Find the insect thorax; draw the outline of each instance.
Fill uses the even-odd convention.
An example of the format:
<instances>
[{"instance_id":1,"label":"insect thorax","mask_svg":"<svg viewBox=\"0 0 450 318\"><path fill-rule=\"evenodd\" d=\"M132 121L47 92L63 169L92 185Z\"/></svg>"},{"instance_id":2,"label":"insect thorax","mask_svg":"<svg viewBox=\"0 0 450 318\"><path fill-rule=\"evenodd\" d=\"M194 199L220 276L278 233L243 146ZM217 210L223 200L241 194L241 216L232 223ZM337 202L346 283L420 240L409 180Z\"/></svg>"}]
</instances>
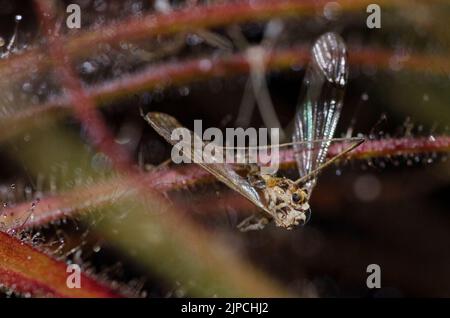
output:
<instances>
[{"instance_id":1,"label":"insect thorax","mask_svg":"<svg viewBox=\"0 0 450 318\"><path fill-rule=\"evenodd\" d=\"M272 216L277 226L283 227L289 229L295 226L306 223L307 218L307 213L309 213L309 208L307 191L295 184L292 180L285 178L279 178L271 176L263 176L260 177L265 181L265 186L262 190L266 205Z\"/></svg>"}]
</instances>

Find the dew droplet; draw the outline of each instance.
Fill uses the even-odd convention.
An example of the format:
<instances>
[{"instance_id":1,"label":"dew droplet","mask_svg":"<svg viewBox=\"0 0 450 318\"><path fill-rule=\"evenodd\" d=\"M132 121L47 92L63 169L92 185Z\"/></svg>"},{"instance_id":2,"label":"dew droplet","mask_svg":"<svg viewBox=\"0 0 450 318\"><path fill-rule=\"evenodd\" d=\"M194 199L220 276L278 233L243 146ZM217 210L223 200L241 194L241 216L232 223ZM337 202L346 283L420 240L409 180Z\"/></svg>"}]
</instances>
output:
<instances>
[{"instance_id":1,"label":"dew droplet","mask_svg":"<svg viewBox=\"0 0 450 318\"><path fill-rule=\"evenodd\" d=\"M95 10L99 12L105 11L107 9L107 5L106 1L100 0L95 0L94 5Z\"/></svg>"},{"instance_id":2,"label":"dew droplet","mask_svg":"<svg viewBox=\"0 0 450 318\"><path fill-rule=\"evenodd\" d=\"M83 63L81 67L82 72L86 74L90 74L96 71L97 68L96 67L94 64L88 61L87 61Z\"/></svg>"},{"instance_id":3,"label":"dew droplet","mask_svg":"<svg viewBox=\"0 0 450 318\"><path fill-rule=\"evenodd\" d=\"M154 7L156 11L163 13L167 13L171 11L171 7L170 3L166 0L156 0L154 3Z\"/></svg>"},{"instance_id":4,"label":"dew droplet","mask_svg":"<svg viewBox=\"0 0 450 318\"><path fill-rule=\"evenodd\" d=\"M131 4L131 10L133 14L139 14L141 13L143 4L138 2Z\"/></svg>"},{"instance_id":5,"label":"dew droplet","mask_svg":"<svg viewBox=\"0 0 450 318\"><path fill-rule=\"evenodd\" d=\"M190 92L190 91L189 87L183 86L185 87L181 87L179 90L180 95L183 96L188 96Z\"/></svg>"},{"instance_id":6,"label":"dew droplet","mask_svg":"<svg viewBox=\"0 0 450 318\"><path fill-rule=\"evenodd\" d=\"M187 45L192 46L194 46L202 43L203 41L203 39L202 38L195 34L190 34L186 37L186 41Z\"/></svg>"},{"instance_id":7,"label":"dew droplet","mask_svg":"<svg viewBox=\"0 0 450 318\"><path fill-rule=\"evenodd\" d=\"M367 202L375 200L381 193L382 188L379 180L374 175L370 174L366 174L358 177L355 181L353 187L354 193L357 198L362 201Z\"/></svg>"},{"instance_id":8,"label":"dew droplet","mask_svg":"<svg viewBox=\"0 0 450 318\"><path fill-rule=\"evenodd\" d=\"M329 2L324 6L323 11L323 15L326 19L331 20L337 20L340 15L341 11L341 7L339 3L335 2Z\"/></svg>"},{"instance_id":9,"label":"dew droplet","mask_svg":"<svg viewBox=\"0 0 450 318\"><path fill-rule=\"evenodd\" d=\"M203 59L199 62L199 66L200 68L203 72L207 72L211 70L212 66L212 62L208 59Z\"/></svg>"},{"instance_id":10,"label":"dew droplet","mask_svg":"<svg viewBox=\"0 0 450 318\"><path fill-rule=\"evenodd\" d=\"M22 85L22 89L23 91L28 93L32 92L33 87L31 83L27 82L26 82Z\"/></svg>"},{"instance_id":11,"label":"dew droplet","mask_svg":"<svg viewBox=\"0 0 450 318\"><path fill-rule=\"evenodd\" d=\"M104 154L100 152L98 153L96 153L91 160L91 165L94 170L99 171L103 170L107 170L111 169L112 165L112 163L109 157Z\"/></svg>"}]
</instances>

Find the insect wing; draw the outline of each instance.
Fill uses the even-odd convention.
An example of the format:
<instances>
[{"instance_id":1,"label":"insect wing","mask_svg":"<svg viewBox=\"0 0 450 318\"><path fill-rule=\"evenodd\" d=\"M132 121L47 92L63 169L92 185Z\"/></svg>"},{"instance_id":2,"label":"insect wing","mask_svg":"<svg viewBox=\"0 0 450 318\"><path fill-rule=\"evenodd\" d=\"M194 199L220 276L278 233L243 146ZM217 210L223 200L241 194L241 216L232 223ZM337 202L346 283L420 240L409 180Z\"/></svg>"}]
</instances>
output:
<instances>
[{"instance_id":1,"label":"insect wing","mask_svg":"<svg viewBox=\"0 0 450 318\"><path fill-rule=\"evenodd\" d=\"M307 69L303 83L295 119L295 129L293 135L295 154L300 176L308 175L323 163L325 159L338 122L343 103L344 91L348 75L348 68L346 56L346 47L341 37L333 33L325 33L315 43L311 52L311 60ZM310 194L316 182L316 178L313 178L305 184ZM316 147L312 141L321 140L320 144Z\"/></svg>"},{"instance_id":2,"label":"insect wing","mask_svg":"<svg viewBox=\"0 0 450 318\"><path fill-rule=\"evenodd\" d=\"M236 173L229 165L222 163L215 163L213 158L209 158L211 163L203 163L202 153L205 146L198 136L195 135L194 132L190 131L190 136L193 137L189 147L180 147L179 150L183 151L183 155L197 163L203 168L215 176L219 180L248 199L263 210L270 214L268 210L264 205L258 191L245 179ZM151 126L168 142L176 147L180 146L179 141L172 139L172 132L176 129L183 129L188 130L181 125L175 118L169 115L161 113L156 113L152 112L147 114L145 117ZM201 147L198 150L194 148L194 138L198 138L196 142L201 143ZM189 151L191 153L185 153Z\"/></svg>"}]
</instances>

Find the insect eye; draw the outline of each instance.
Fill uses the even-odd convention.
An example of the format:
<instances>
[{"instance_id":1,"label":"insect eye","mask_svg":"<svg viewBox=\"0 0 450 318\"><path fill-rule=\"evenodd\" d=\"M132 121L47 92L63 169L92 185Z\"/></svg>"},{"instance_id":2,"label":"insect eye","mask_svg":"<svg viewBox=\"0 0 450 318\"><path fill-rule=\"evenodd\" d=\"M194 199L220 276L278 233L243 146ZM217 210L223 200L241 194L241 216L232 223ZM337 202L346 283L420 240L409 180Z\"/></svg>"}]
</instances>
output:
<instances>
[{"instance_id":1,"label":"insect eye","mask_svg":"<svg viewBox=\"0 0 450 318\"><path fill-rule=\"evenodd\" d=\"M301 200L301 196L297 193L294 193L292 196L292 198L293 202L297 203Z\"/></svg>"}]
</instances>

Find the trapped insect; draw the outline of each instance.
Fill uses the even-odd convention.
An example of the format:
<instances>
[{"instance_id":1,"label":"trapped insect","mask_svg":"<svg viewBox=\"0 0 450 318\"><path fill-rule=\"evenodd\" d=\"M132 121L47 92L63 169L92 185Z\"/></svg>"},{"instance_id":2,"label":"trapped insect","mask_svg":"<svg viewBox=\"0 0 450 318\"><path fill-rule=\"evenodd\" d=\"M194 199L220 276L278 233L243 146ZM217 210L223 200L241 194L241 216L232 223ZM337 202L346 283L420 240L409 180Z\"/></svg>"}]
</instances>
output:
<instances>
[{"instance_id":1,"label":"trapped insect","mask_svg":"<svg viewBox=\"0 0 450 318\"><path fill-rule=\"evenodd\" d=\"M309 198L317 181L317 175L321 170L359 145L365 140L358 138L333 138L343 104L344 90L347 81L348 71L346 56L346 47L341 37L333 33L326 33L319 38L313 46L311 53L311 60L305 76L295 117L295 126L291 143L269 146L273 147L293 147L300 176L299 180L293 180L283 177L261 174L256 164L248 164L246 177L239 175L230 165L216 162L212 159L206 164L199 160L195 161L222 182L248 199L261 209L262 211L242 221L238 226L240 230L244 231L261 229L272 220L280 227L287 229L306 223L310 214ZM176 145L177 141L172 140L171 135L173 130L182 127L178 121L169 115L161 113L149 113L144 117L156 131L171 144ZM325 162L329 147L332 142L345 142L351 144L339 154ZM195 158L203 155L191 147L184 155Z\"/></svg>"}]
</instances>

